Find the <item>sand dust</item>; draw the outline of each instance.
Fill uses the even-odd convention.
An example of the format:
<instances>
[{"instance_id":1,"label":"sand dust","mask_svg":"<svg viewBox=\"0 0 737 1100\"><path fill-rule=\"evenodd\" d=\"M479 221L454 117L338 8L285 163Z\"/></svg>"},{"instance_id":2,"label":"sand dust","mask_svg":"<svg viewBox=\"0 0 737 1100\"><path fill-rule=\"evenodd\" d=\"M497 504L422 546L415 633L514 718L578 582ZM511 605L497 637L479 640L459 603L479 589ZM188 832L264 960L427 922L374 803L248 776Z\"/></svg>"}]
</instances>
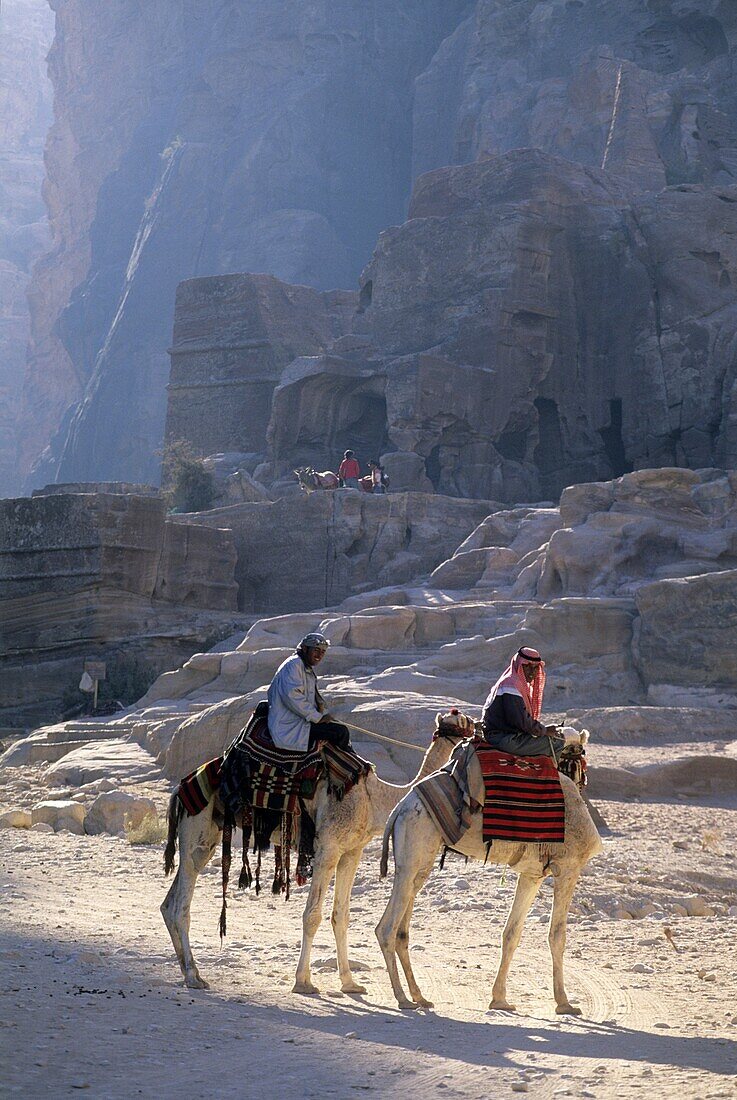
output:
<instances>
[{"instance_id":1,"label":"sand dust","mask_svg":"<svg viewBox=\"0 0 737 1100\"><path fill-rule=\"evenodd\" d=\"M316 940L314 977L323 992L310 998L290 993L298 955L303 890L295 890L291 902L230 891L229 936L221 950L217 933L219 868L212 864L201 877L192 908L194 955L213 989L194 993L184 987L158 907L167 886L161 872L161 848L131 848L123 838L39 834L16 830L0 831L0 1044L4 1065L0 1094L32 1097L73 1095L82 1090L95 1097L353 1097L367 1092L381 1096L508 1097L524 1092L536 1097L736 1097L737 1093L737 980L735 966L737 883L737 807L723 799L699 804L599 803L616 833L585 873L575 899L566 954L568 994L584 1011L580 1020L555 1017L551 989L546 937L551 891L546 885L533 907L508 985L519 1012L513 1016L487 1012L502 922L511 898L515 876L450 857L418 898L413 929L415 968L424 993L436 1002L435 1011L406 1014L396 1009L373 931L390 889L377 879L378 841L367 849L354 892L350 941L366 996L340 994L329 922L323 924ZM698 895L718 912L710 917L674 917L678 900ZM654 909L643 919L612 919L612 911ZM663 934L670 927L677 953Z\"/></svg>"}]
</instances>

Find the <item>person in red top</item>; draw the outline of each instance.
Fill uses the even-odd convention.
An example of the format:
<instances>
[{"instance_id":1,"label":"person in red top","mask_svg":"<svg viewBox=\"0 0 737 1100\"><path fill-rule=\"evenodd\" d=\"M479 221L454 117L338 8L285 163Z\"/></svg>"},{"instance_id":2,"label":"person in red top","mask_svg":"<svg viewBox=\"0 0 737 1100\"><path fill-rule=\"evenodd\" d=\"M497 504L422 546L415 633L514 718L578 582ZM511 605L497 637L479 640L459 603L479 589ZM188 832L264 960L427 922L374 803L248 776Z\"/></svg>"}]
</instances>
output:
<instances>
[{"instance_id":1,"label":"person in red top","mask_svg":"<svg viewBox=\"0 0 737 1100\"><path fill-rule=\"evenodd\" d=\"M345 451L343 460L339 468L339 477L344 487L359 489L360 467L358 461L356 460L354 451L349 449Z\"/></svg>"}]
</instances>

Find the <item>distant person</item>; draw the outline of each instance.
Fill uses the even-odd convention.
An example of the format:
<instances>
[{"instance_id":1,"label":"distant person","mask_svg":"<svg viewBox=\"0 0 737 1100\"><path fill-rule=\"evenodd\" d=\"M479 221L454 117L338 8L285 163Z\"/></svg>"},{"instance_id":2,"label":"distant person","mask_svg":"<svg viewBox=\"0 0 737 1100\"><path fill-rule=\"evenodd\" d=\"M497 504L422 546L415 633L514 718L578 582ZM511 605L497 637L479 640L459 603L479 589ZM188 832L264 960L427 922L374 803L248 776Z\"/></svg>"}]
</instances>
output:
<instances>
[{"instance_id":1,"label":"distant person","mask_svg":"<svg viewBox=\"0 0 737 1100\"><path fill-rule=\"evenodd\" d=\"M339 477L343 486L350 488L359 489L360 467L353 450L346 450L338 472Z\"/></svg>"},{"instance_id":2,"label":"distant person","mask_svg":"<svg viewBox=\"0 0 737 1100\"><path fill-rule=\"evenodd\" d=\"M372 489L372 493L377 494L382 494L386 492L385 483L385 477L383 467L377 462L369 462L368 464L370 473Z\"/></svg>"},{"instance_id":3,"label":"distant person","mask_svg":"<svg viewBox=\"0 0 737 1100\"><path fill-rule=\"evenodd\" d=\"M344 749L350 748L350 736L348 728L344 724L334 721L326 709L318 688L315 667L323 658L330 644L328 639L317 633L309 633L300 642L295 653L280 665L268 690L268 727L274 744L278 747L294 751L306 752L322 740Z\"/></svg>"},{"instance_id":4,"label":"distant person","mask_svg":"<svg viewBox=\"0 0 737 1100\"><path fill-rule=\"evenodd\" d=\"M564 746L556 726L541 724L540 717L546 676L545 663L536 649L521 646L508 667L492 688L483 708L484 739L501 752L522 756L552 756L555 760Z\"/></svg>"}]
</instances>

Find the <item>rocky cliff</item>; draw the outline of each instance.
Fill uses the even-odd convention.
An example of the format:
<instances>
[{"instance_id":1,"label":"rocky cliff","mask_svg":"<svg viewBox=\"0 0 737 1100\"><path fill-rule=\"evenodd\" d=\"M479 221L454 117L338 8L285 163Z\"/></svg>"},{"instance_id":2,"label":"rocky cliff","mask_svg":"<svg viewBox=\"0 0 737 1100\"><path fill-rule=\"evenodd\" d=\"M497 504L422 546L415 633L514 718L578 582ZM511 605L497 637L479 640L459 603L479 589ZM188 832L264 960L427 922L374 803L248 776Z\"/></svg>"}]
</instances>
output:
<instances>
[{"instance_id":1,"label":"rocky cliff","mask_svg":"<svg viewBox=\"0 0 737 1100\"><path fill-rule=\"evenodd\" d=\"M41 193L43 176L43 148L51 116L51 85L48 79L45 59L53 36L53 17L45 0L5 0L0 9L0 496L6 495L17 485L16 452L18 437L16 432L29 334L29 316L26 295L33 263L49 246L49 232Z\"/></svg>"},{"instance_id":2,"label":"rocky cliff","mask_svg":"<svg viewBox=\"0 0 737 1100\"><path fill-rule=\"evenodd\" d=\"M224 637L245 622L237 612L236 552L230 532L189 522L173 523L167 519L165 502L157 492L141 495L110 486L110 492L75 490L0 501L0 720L3 724L30 723L58 714L64 694L78 685L85 658L108 660L124 671L140 660L149 669L166 669L201 646L205 639Z\"/></svg>"},{"instance_id":3,"label":"rocky cliff","mask_svg":"<svg viewBox=\"0 0 737 1100\"><path fill-rule=\"evenodd\" d=\"M51 60L58 112L47 150L47 193L56 242L33 286L34 344L26 391L25 468L57 431L37 477L153 479L163 430L174 288L183 277L258 270L319 289L352 285L382 233L365 275L351 342L330 349L330 363L291 368L277 397L270 434L276 475L316 443L309 410L337 388L348 396L319 421L332 449L348 415L368 423L366 445L405 455L394 464L447 493L512 500L556 495L566 483L660 463L694 466L733 462L731 315L735 280L729 242L737 158L737 13L721 0L515 0L308 5L159 2L142 6L119 0L102 9L67 0L57 3L57 37ZM306 417L301 439L290 445L290 416ZM417 182L408 223L402 223L413 177Z\"/></svg>"},{"instance_id":4,"label":"rocky cliff","mask_svg":"<svg viewBox=\"0 0 737 1100\"><path fill-rule=\"evenodd\" d=\"M437 710L456 704L476 715L494 679L520 645L536 646L548 661L545 712L591 728L597 763L631 767L645 745L657 745L661 762L693 753L712 753L715 778L723 768L737 708L737 669L732 642L737 602L737 480L731 471L667 469L635 471L611 482L584 483L565 490L557 507L493 509L428 576L395 586L389 571L379 579L389 586L357 592L338 605L308 612L318 596L313 562L285 574L286 551L270 564L274 591L281 579L301 612L258 619L243 638L191 657L182 668L164 674L130 714L117 721L115 730L146 746L175 778L220 751L239 730L279 664L306 631L320 628L333 642L322 674L332 710L360 727L421 744ZM356 732L353 738L385 774L398 778L413 767L412 752L380 745ZM453 537L448 511L443 529L430 508L415 516L414 549L432 559L432 526L440 528L434 549L442 556ZM367 522L354 508L334 522L334 542L346 550L352 530L356 548L365 550ZM60 753L57 733L42 731L33 737L34 752ZM472 502L455 501L458 534L471 517ZM255 547L266 526L252 534L232 523L236 546L249 538ZM375 555L380 559L393 537L378 538ZM644 771L633 794L652 789ZM223 510L212 522L222 527L235 510ZM251 560L252 577L269 567ZM360 494L345 493L356 505ZM305 576L300 603L299 576ZM338 585L328 594L340 598Z\"/></svg>"},{"instance_id":5,"label":"rocky cliff","mask_svg":"<svg viewBox=\"0 0 737 1100\"><path fill-rule=\"evenodd\" d=\"M232 271L270 271L282 278L323 289L353 285L382 227L403 219L411 177L411 107L414 81L467 7L465 0L420 0L320 3L160 0L142 5L126 0L90 5L80 0L53 0L58 25L50 67L56 95L56 117L47 148L47 195L56 244L37 272L32 294L34 342L26 383L22 464L27 471L55 433L35 480L108 478L155 479L163 425L175 286L186 277Z\"/></svg>"}]
</instances>

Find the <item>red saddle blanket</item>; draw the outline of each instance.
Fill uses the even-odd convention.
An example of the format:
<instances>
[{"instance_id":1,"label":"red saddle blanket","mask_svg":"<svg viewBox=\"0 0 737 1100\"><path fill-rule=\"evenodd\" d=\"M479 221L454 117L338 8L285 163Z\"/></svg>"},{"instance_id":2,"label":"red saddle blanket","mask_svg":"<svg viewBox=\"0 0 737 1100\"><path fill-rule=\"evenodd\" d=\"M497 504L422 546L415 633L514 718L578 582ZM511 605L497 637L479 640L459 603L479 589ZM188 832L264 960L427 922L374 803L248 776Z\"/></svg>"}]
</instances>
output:
<instances>
[{"instance_id":1,"label":"red saddle blanket","mask_svg":"<svg viewBox=\"0 0 737 1100\"><path fill-rule=\"evenodd\" d=\"M483 836L485 843L496 839L522 842L563 843L564 837L565 802L555 762L548 756L521 757L499 752L488 745L483 739L476 738L474 745L483 776L485 787L485 800L483 808Z\"/></svg>"}]
</instances>

